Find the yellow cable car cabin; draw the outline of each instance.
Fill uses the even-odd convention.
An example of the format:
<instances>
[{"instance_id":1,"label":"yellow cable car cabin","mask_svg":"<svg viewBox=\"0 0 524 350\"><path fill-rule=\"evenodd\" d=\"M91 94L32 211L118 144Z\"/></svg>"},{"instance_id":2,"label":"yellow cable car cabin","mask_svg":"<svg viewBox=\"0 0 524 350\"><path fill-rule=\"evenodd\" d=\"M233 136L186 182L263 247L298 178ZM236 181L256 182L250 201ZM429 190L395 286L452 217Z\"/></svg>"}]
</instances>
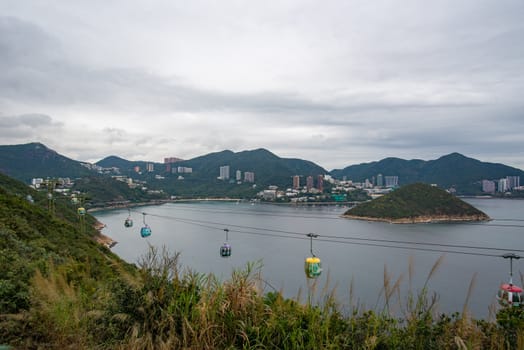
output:
<instances>
[{"instance_id":1,"label":"yellow cable car cabin","mask_svg":"<svg viewBox=\"0 0 524 350\"><path fill-rule=\"evenodd\" d=\"M79 207L77 210L78 215L81 215L82 216L86 214L86 209L82 207Z\"/></svg>"},{"instance_id":2,"label":"yellow cable car cabin","mask_svg":"<svg viewBox=\"0 0 524 350\"><path fill-rule=\"evenodd\" d=\"M305 271L307 278L316 278L320 275L322 271L321 262L320 258L313 256L314 257L310 257L306 258L305 263Z\"/></svg>"}]
</instances>

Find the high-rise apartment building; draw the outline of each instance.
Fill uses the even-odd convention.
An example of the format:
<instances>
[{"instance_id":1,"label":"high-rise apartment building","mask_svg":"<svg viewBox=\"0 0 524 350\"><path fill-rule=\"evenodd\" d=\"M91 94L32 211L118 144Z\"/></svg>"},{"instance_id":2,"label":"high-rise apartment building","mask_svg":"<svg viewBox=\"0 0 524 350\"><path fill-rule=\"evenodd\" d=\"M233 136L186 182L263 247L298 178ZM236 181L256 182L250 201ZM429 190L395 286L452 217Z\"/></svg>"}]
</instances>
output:
<instances>
[{"instance_id":1,"label":"high-rise apartment building","mask_svg":"<svg viewBox=\"0 0 524 350\"><path fill-rule=\"evenodd\" d=\"M482 191L486 193L494 193L495 191L495 182L490 180L482 180Z\"/></svg>"},{"instance_id":2,"label":"high-rise apartment building","mask_svg":"<svg viewBox=\"0 0 524 350\"><path fill-rule=\"evenodd\" d=\"M242 172L240 170L236 170L236 181L241 181L242 177Z\"/></svg>"},{"instance_id":3,"label":"high-rise apartment building","mask_svg":"<svg viewBox=\"0 0 524 350\"><path fill-rule=\"evenodd\" d=\"M245 172L244 175L244 182L253 183L254 183L255 179L255 173L253 172Z\"/></svg>"},{"instance_id":4,"label":"high-rise apartment building","mask_svg":"<svg viewBox=\"0 0 524 350\"><path fill-rule=\"evenodd\" d=\"M164 162L167 174L168 173L172 173L175 168L175 167L171 165L173 164L182 160L182 159L174 157L166 157L168 158L164 158Z\"/></svg>"},{"instance_id":5,"label":"high-rise apartment building","mask_svg":"<svg viewBox=\"0 0 524 350\"><path fill-rule=\"evenodd\" d=\"M300 177L299 175L295 175L294 177L293 175L293 188L295 189L299 189L300 187Z\"/></svg>"},{"instance_id":6,"label":"high-rise apartment building","mask_svg":"<svg viewBox=\"0 0 524 350\"><path fill-rule=\"evenodd\" d=\"M311 176L307 176L306 181L306 187L308 192L313 188L314 184L313 177Z\"/></svg>"},{"instance_id":7,"label":"high-rise apartment building","mask_svg":"<svg viewBox=\"0 0 524 350\"><path fill-rule=\"evenodd\" d=\"M398 186L398 176L386 176L384 177L385 181L385 186L388 187L394 187Z\"/></svg>"},{"instance_id":8,"label":"high-rise apartment building","mask_svg":"<svg viewBox=\"0 0 524 350\"><path fill-rule=\"evenodd\" d=\"M378 174L376 178L376 185L379 187L383 187L384 185L384 179L382 174Z\"/></svg>"},{"instance_id":9,"label":"high-rise apartment building","mask_svg":"<svg viewBox=\"0 0 524 350\"><path fill-rule=\"evenodd\" d=\"M219 179L224 180L228 180L230 177L230 169L229 165L225 165L227 166L221 166L219 170L220 172L220 174Z\"/></svg>"},{"instance_id":10,"label":"high-rise apartment building","mask_svg":"<svg viewBox=\"0 0 524 350\"><path fill-rule=\"evenodd\" d=\"M507 185L507 189L510 190L514 189L516 187L520 187L520 176L508 176L506 177Z\"/></svg>"},{"instance_id":11,"label":"high-rise apartment building","mask_svg":"<svg viewBox=\"0 0 524 350\"><path fill-rule=\"evenodd\" d=\"M317 180L317 190L318 188L319 192L323 192L324 188L323 186L324 176L322 175L318 175Z\"/></svg>"},{"instance_id":12,"label":"high-rise apartment building","mask_svg":"<svg viewBox=\"0 0 524 350\"><path fill-rule=\"evenodd\" d=\"M498 182L498 192L506 192L508 189L508 183L506 178L501 178Z\"/></svg>"}]
</instances>

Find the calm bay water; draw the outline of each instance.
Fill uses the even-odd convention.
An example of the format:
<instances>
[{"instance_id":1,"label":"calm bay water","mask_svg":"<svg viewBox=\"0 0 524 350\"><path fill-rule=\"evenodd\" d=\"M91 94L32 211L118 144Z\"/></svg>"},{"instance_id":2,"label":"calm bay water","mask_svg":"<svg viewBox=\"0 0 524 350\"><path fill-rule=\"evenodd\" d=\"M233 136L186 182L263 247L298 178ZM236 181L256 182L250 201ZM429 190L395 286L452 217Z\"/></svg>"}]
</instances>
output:
<instances>
[{"instance_id":1,"label":"calm bay water","mask_svg":"<svg viewBox=\"0 0 524 350\"><path fill-rule=\"evenodd\" d=\"M443 255L443 261L428 283L428 288L439 295L438 310L442 312L462 311L471 279L476 281L469 302L469 309L475 317L489 317L489 305L494 304L498 285L509 278L509 261L499 257L471 255L395 248L390 246L406 246L398 243L356 240L350 241L347 237L381 240L491 247L504 249L499 251L416 245L420 248L500 255L523 248L521 243L524 231L524 222L510 221L523 219L524 201L492 199L467 199L467 201L493 218L491 222L479 224L432 224L398 225L344 219L339 217L347 208L332 206L301 207L227 202L174 203L132 209L134 228L125 228L123 224L128 215L128 210L115 210L96 212L94 216L107 225L103 232L119 243L111 249L126 261L134 263L148 250L148 243L158 247L166 246L169 250L180 252L182 266L203 273L213 273L223 280L230 276L232 270L245 267L248 262L262 262L262 277L275 289L282 289L287 297L296 297L300 289L305 296L309 287L303 269L304 259L310 255L310 243L305 234L312 232L320 236L313 243L313 251L322 261L324 271L318 281L320 290L329 282L329 288L336 287L336 294L341 304L348 305L363 304L373 310L384 301L380 297L384 282L384 269L391 277L391 285L402 275L401 291L404 295L409 288L415 292L421 289L435 262ZM219 256L219 249L225 239L224 227L229 229L229 242L232 246L232 256L226 259ZM145 218L153 231L148 239L141 238L139 233L143 218L142 212L148 213ZM520 271L524 271L524 261L516 260L514 264L514 283L520 284ZM409 269L410 259L414 268L413 280L409 281ZM353 284L353 301L349 296L350 284Z\"/></svg>"}]
</instances>

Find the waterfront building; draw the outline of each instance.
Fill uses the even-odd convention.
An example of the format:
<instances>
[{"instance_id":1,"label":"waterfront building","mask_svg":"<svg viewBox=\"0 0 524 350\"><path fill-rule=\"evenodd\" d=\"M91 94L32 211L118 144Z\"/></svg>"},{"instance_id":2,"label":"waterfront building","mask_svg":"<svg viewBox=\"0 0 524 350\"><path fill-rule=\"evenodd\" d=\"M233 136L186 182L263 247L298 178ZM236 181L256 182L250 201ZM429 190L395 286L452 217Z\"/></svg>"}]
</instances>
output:
<instances>
[{"instance_id":1,"label":"waterfront building","mask_svg":"<svg viewBox=\"0 0 524 350\"><path fill-rule=\"evenodd\" d=\"M318 175L317 180L317 187L319 191L320 192L322 193L324 189L323 184L324 176L322 175Z\"/></svg>"},{"instance_id":2,"label":"waterfront building","mask_svg":"<svg viewBox=\"0 0 524 350\"><path fill-rule=\"evenodd\" d=\"M147 172L153 172L154 170L154 164L152 163L148 163L146 166Z\"/></svg>"},{"instance_id":3,"label":"waterfront building","mask_svg":"<svg viewBox=\"0 0 524 350\"><path fill-rule=\"evenodd\" d=\"M512 190L517 187L520 187L520 176L507 176L506 179L507 184L507 188L508 190Z\"/></svg>"},{"instance_id":4,"label":"waterfront building","mask_svg":"<svg viewBox=\"0 0 524 350\"><path fill-rule=\"evenodd\" d=\"M482 191L486 193L494 193L495 191L495 182L490 180L482 180Z\"/></svg>"},{"instance_id":5,"label":"waterfront building","mask_svg":"<svg viewBox=\"0 0 524 350\"><path fill-rule=\"evenodd\" d=\"M508 190L508 186L507 179L505 178L500 178L498 182L498 192L506 192Z\"/></svg>"},{"instance_id":6,"label":"waterfront building","mask_svg":"<svg viewBox=\"0 0 524 350\"><path fill-rule=\"evenodd\" d=\"M236 170L236 181L241 181L242 177L242 172L240 170Z\"/></svg>"},{"instance_id":7,"label":"waterfront building","mask_svg":"<svg viewBox=\"0 0 524 350\"><path fill-rule=\"evenodd\" d=\"M268 189L263 191L262 194L263 199L268 200L275 200L277 195L277 191L275 190Z\"/></svg>"},{"instance_id":8,"label":"waterfront building","mask_svg":"<svg viewBox=\"0 0 524 350\"><path fill-rule=\"evenodd\" d=\"M306 181L306 187L308 192L310 192L314 185L313 181L313 177L311 176L307 176Z\"/></svg>"},{"instance_id":9,"label":"waterfront building","mask_svg":"<svg viewBox=\"0 0 524 350\"><path fill-rule=\"evenodd\" d=\"M295 175L294 177L293 175L293 188L295 189L299 189L300 187L300 177L299 175Z\"/></svg>"}]
</instances>

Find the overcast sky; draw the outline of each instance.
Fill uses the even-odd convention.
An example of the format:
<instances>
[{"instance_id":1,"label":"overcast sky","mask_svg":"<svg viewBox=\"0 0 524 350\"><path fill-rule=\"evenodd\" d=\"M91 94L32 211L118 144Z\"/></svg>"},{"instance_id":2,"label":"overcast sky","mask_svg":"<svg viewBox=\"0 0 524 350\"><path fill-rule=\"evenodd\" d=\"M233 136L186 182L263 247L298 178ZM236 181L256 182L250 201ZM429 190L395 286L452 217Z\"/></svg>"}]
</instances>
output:
<instances>
[{"instance_id":1,"label":"overcast sky","mask_svg":"<svg viewBox=\"0 0 524 350\"><path fill-rule=\"evenodd\" d=\"M4 0L0 1L0 145L40 142L70 158L93 162L113 154L132 160L163 161L163 157L189 158L226 149L237 151L265 148L280 156L311 160L329 170L390 157L431 160L454 151L484 161L499 162L524 170L524 1L491 0L387 1L375 0L183 1L92 0L88 1Z\"/></svg>"}]
</instances>

